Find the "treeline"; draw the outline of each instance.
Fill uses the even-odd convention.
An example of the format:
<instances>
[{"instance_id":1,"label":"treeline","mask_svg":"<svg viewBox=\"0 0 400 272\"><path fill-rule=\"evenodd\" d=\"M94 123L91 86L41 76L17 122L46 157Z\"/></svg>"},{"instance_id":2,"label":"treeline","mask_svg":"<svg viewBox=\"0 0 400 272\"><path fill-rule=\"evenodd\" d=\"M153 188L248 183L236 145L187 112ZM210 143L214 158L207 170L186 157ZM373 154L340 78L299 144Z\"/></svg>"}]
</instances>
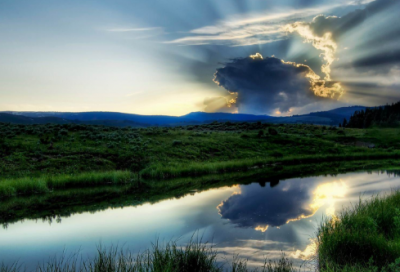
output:
<instances>
[{"instance_id":1,"label":"treeline","mask_svg":"<svg viewBox=\"0 0 400 272\"><path fill-rule=\"evenodd\" d=\"M372 126L391 127L398 126L400 123L400 102L398 102L393 104L380 107L372 108L366 108L366 110L357 111L351 116L349 121L347 121L346 118L340 126L352 128L368 128Z\"/></svg>"}]
</instances>

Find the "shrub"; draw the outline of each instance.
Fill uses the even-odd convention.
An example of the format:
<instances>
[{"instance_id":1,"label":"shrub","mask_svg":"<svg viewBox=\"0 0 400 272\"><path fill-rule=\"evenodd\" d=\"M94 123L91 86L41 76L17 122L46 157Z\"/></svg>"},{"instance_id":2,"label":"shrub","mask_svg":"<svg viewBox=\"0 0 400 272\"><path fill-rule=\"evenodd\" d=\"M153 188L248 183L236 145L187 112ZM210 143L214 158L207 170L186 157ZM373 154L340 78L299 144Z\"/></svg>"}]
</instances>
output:
<instances>
[{"instance_id":1,"label":"shrub","mask_svg":"<svg viewBox=\"0 0 400 272\"><path fill-rule=\"evenodd\" d=\"M182 145L182 141L178 140L174 140L172 143L172 146L177 146Z\"/></svg>"},{"instance_id":2,"label":"shrub","mask_svg":"<svg viewBox=\"0 0 400 272\"><path fill-rule=\"evenodd\" d=\"M58 133L58 135L62 137L63 136L67 136L68 134L68 130L64 129L61 129Z\"/></svg>"},{"instance_id":3,"label":"shrub","mask_svg":"<svg viewBox=\"0 0 400 272\"><path fill-rule=\"evenodd\" d=\"M271 153L271 156L276 158L280 158L284 156L281 152L275 151Z\"/></svg>"},{"instance_id":4,"label":"shrub","mask_svg":"<svg viewBox=\"0 0 400 272\"><path fill-rule=\"evenodd\" d=\"M278 135L278 131L275 129L270 127L269 129L268 127L268 132L269 134L275 136L273 135Z\"/></svg>"}]
</instances>

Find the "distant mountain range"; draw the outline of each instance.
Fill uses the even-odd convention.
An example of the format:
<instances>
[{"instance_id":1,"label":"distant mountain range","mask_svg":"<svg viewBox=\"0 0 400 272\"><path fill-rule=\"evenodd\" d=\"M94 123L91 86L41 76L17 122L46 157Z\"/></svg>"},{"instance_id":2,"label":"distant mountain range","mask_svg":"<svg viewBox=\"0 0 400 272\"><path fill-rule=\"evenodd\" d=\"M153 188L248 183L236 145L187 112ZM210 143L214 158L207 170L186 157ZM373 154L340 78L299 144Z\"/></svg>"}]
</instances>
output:
<instances>
[{"instance_id":1,"label":"distant mountain range","mask_svg":"<svg viewBox=\"0 0 400 272\"><path fill-rule=\"evenodd\" d=\"M128 126L133 127L166 126L178 126L208 123L215 121L224 122L228 121L233 122L254 122L259 121L273 123L301 123L327 125L337 125L342 122L345 117L348 121L354 112L366 109L366 107L360 106L352 106L339 108L327 111L315 112L303 115L296 115L288 117L276 117L264 115L217 113L193 112L180 117L159 115L143 115L113 112L81 112L77 113L65 112L22 112L10 111L0 112L0 122L6 123L25 124L44 124L48 123L63 124L70 123L100 125L122 127Z\"/></svg>"}]
</instances>

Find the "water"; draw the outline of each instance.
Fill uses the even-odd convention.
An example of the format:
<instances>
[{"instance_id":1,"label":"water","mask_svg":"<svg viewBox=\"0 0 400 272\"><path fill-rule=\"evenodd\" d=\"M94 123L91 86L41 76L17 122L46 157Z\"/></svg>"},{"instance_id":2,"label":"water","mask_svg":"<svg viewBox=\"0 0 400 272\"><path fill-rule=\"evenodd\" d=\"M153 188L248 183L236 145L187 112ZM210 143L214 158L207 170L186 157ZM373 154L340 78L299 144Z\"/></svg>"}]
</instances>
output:
<instances>
[{"instance_id":1,"label":"water","mask_svg":"<svg viewBox=\"0 0 400 272\"><path fill-rule=\"evenodd\" d=\"M271 183L255 183L215 189L176 199L167 200L156 203L118 209L109 209L101 212L76 214L52 223L34 220L26 220L11 224L5 229L0 229L0 263L9 264L18 260L28 266L32 267L63 251L82 253L84 257L93 255L99 242L104 245L119 244L135 252L142 251L147 248L158 238L162 241L177 239L182 243L187 242L196 231L207 241L212 242L217 250L229 261L235 253L248 260L251 265L257 266L263 263L265 257L273 259L280 257L283 251L297 265L308 264L307 260L313 253L313 239L322 218L338 213L343 208L356 203L360 197L367 198L372 195L388 192L400 186L400 178L395 175L384 172L375 173L354 173L324 177L297 178Z\"/></svg>"}]
</instances>

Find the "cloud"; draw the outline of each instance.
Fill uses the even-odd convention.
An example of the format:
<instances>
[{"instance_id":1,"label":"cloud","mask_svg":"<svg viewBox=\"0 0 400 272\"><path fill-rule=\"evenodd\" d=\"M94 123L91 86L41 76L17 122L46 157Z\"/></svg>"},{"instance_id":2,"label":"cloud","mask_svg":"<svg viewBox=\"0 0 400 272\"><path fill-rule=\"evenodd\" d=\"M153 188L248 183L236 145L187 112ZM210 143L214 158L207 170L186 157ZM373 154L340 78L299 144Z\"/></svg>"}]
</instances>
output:
<instances>
[{"instance_id":1,"label":"cloud","mask_svg":"<svg viewBox=\"0 0 400 272\"><path fill-rule=\"evenodd\" d=\"M348 187L344 181L337 181L325 183L316 185L313 181L308 182L285 182L273 188L260 188L259 185L254 184L246 186L241 186L241 192L234 194L228 199L220 204L217 208L223 219L228 219L234 224L239 227L246 228L252 228L256 230L264 232L270 227L279 227L293 221L297 221L304 218L308 218L312 216L322 207L326 207L325 213L329 216L335 215L335 204L337 200L344 197L348 191Z\"/></svg>"},{"instance_id":2,"label":"cloud","mask_svg":"<svg viewBox=\"0 0 400 272\"><path fill-rule=\"evenodd\" d=\"M299 84L290 91L282 93L260 84L256 87L249 88L243 84L244 78L239 83L237 74L233 80L232 71L223 71L234 84L226 80L222 82L216 79L217 84L232 92L238 92L237 106L240 112L259 113L269 113L278 109L282 112L287 112L293 107L300 109L305 105L319 104L321 97L338 98L344 93L343 88L350 92L350 85L343 83L355 80L369 82L373 79L377 84L385 86L398 84L396 78L400 64L400 52L398 48L400 28L397 23L400 1L387 0L345 1L309 9L295 9L281 12L244 16L234 16L220 21L214 24L193 29L174 40L167 42L182 45L206 45L196 47L196 51L206 47L221 53L209 59L207 63L215 64L218 60L244 56L259 52L268 55L274 54L286 60L293 61L295 66L303 63L316 72L308 73L308 77L299 71L291 82ZM377 103L371 99L366 102L346 96L341 99L342 102L373 105ZM210 76L205 74L202 80L206 81ZM199 75L198 68L192 74ZM309 44L301 46L301 41ZM384 98L385 93L377 93ZM392 97L386 97L386 103ZM300 79L306 77L308 82ZM315 74L322 76L313 78ZM311 88L312 92L306 93Z\"/></svg>"},{"instance_id":3,"label":"cloud","mask_svg":"<svg viewBox=\"0 0 400 272\"><path fill-rule=\"evenodd\" d=\"M315 34L311 26L316 21L318 21L321 16L319 16L314 18L313 22L311 24L302 22L297 22L293 24L286 25L284 28L287 31L291 33L295 32L299 33L300 36L304 38L306 42L310 43L317 49L322 51L323 53L321 54L326 63L322 65L321 71L325 74L325 80L331 81L331 66L335 59L335 54L338 46L334 40L333 41L332 33L328 32L323 32L322 37ZM335 17L328 17L328 21L331 18L337 18Z\"/></svg>"},{"instance_id":4,"label":"cloud","mask_svg":"<svg viewBox=\"0 0 400 272\"><path fill-rule=\"evenodd\" d=\"M290 111L290 108L304 106L311 103L325 99L338 99L344 91L339 82L327 82L319 77L309 66L292 62L286 62L274 57L262 57L259 53L246 58L240 58L234 59L223 67L218 69L215 74L214 82L225 89L231 94L237 94L236 104L240 112L255 113L269 113L277 109L282 113Z\"/></svg>"},{"instance_id":5,"label":"cloud","mask_svg":"<svg viewBox=\"0 0 400 272\"><path fill-rule=\"evenodd\" d=\"M216 45L239 46L248 46L265 44L287 39L288 38L284 29L285 25L299 21L304 21L309 18L312 18L322 13L328 12L336 8L358 6L366 1L359 1L356 3L353 1L344 1L333 4L311 8L297 9L290 10L286 12L281 12L277 11L266 14L254 14L243 17L236 16L220 21L214 25L210 25L190 30L184 37L164 42L183 45L207 45L212 44Z\"/></svg>"},{"instance_id":6,"label":"cloud","mask_svg":"<svg viewBox=\"0 0 400 272\"><path fill-rule=\"evenodd\" d=\"M247 186L242 186L242 190L240 194L235 194L218 206L219 212L224 219L229 219L231 223L243 228L252 228L260 231L264 231L271 227L279 227L294 219L311 215L315 212L307 205L310 201L311 197L309 185L314 187L314 184L291 183L289 187L279 186L272 189L267 187L261 189L258 184L254 184Z\"/></svg>"},{"instance_id":7,"label":"cloud","mask_svg":"<svg viewBox=\"0 0 400 272\"><path fill-rule=\"evenodd\" d=\"M288 22L298 20L301 18L312 16L320 13L328 9L332 8L332 6L327 7L310 9L296 10L283 13L276 13L259 16L255 16L244 18L237 18L221 21L215 25L207 26L192 30L184 37L165 42L168 43L187 45L206 45L211 44L233 46L245 46L265 44L287 39L286 33L281 29Z\"/></svg>"},{"instance_id":8,"label":"cloud","mask_svg":"<svg viewBox=\"0 0 400 272\"><path fill-rule=\"evenodd\" d=\"M322 56L325 62L321 69L324 74L327 81L331 81L331 67L336 58L336 53L338 49L337 43L342 36L355 28L359 26L367 20L372 18L381 12L386 11L399 1L387 0L376 0L366 5L364 9L359 9L347 14L342 17L318 15L310 23L301 21L286 25L283 29L291 33L297 32L300 36L304 38L305 42L311 43L316 49L322 51ZM400 50L383 52L366 56L353 62L352 67L376 66L400 61ZM398 30L391 31L390 35L385 35L378 40L381 45L386 39L392 39L398 34ZM363 44L371 47L372 40L370 40ZM384 32L384 28L379 30ZM362 39L368 39L366 36ZM373 26L369 26L371 29ZM392 23L397 24L397 22Z\"/></svg>"}]
</instances>

